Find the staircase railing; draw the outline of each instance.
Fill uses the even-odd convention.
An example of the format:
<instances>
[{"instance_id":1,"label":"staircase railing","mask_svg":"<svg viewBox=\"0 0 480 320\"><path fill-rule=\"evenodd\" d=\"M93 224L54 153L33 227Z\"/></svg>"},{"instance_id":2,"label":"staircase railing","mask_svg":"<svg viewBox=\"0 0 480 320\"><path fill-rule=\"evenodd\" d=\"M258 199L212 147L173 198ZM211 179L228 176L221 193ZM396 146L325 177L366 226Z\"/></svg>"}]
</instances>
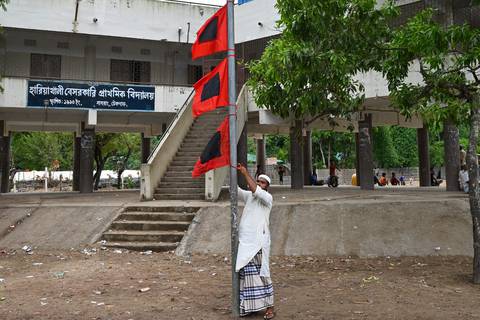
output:
<instances>
[{"instance_id":1,"label":"staircase railing","mask_svg":"<svg viewBox=\"0 0 480 320\"><path fill-rule=\"evenodd\" d=\"M205 199L213 201L217 200L220 194L223 185L225 181L229 171L229 167L223 167L218 169L212 170L206 173L205 178ZM248 107L250 102L248 89L246 85L244 85L241 90L239 95L237 99L237 119L236 123L237 135L237 146L241 134L248 118Z\"/></svg>"},{"instance_id":2,"label":"staircase railing","mask_svg":"<svg viewBox=\"0 0 480 320\"><path fill-rule=\"evenodd\" d=\"M155 189L159 184L162 178L167 170L168 166L179 149L193 122L192 112L193 96L194 91L193 89L186 101L178 111L173 120L170 124L152 153L149 158L147 163L141 165L141 177L140 184L141 200L153 200L154 193Z\"/></svg>"}]
</instances>

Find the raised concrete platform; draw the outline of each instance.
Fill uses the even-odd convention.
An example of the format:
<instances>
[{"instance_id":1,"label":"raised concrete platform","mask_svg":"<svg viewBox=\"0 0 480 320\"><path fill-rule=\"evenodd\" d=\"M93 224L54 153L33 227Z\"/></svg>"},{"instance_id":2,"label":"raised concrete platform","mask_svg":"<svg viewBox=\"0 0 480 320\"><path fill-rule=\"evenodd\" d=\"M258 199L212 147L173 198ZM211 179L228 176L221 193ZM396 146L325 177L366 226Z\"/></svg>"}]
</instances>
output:
<instances>
[{"instance_id":1,"label":"raised concrete platform","mask_svg":"<svg viewBox=\"0 0 480 320\"><path fill-rule=\"evenodd\" d=\"M287 187L273 187L274 207L271 215L272 255L355 255L360 256L439 255L472 255L471 221L467 196L461 193L449 193L437 188L383 188L371 192L352 187L332 189L325 187L308 187L300 191L293 191ZM228 253L230 241L230 218L229 201L224 199L214 203L202 201L165 201L139 202L138 191L128 192L103 192L90 195L71 194L32 194L0 195L0 248L19 248L25 244L45 249L77 248L90 244L97 239L126 207L132 207L146 212L153 207L201 207L177 251L178 254L211 253ZM12 232L10 225L16 225Z\"/></svg>"}]
</instances>

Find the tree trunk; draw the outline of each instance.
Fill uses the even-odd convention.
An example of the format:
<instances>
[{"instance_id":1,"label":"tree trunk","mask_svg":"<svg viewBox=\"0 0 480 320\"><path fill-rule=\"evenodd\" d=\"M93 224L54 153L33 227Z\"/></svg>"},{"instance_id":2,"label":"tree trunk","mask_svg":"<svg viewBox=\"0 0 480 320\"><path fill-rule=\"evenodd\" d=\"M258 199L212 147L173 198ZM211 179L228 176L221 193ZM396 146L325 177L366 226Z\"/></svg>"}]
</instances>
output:
<instances>
[{"instance_id":1,"label":"tree trunk","mask_svg":"<svg viewBox=\"0 0 480 320\"><path fill-rule=\"evenodd\" d=\"M121 189L122 187L121 181L122 179L121 177L125 169L124 170L124 166L123 168L118 170L117 175L117 189Z\"/></svg>"},{"instance_id":2,"label":"tree trunk","mask_svg":"<svg viewBox=\"0 0 480 320\"><path fill-rule=\"evenodd\" d=\"M473 267L473 282L476 284L480 284L480 192L478 184L478 161L476 153L480 123L480 96L476 95L474 102L474 106L471 117L471 129L470 133L467 160L469 175L469 193L470 209L472 217L474 250Z\"/></svg>"},{"instance_id":3,"label":"tree trunk","mask_svg":"<svg viewBox=\"0 0 480 320\"><path fill-rule=\"evenodd\" d=\"M331 162L331 152L332 142L330 137L328 140L328 153L327 164L327 168L330 168Z\"/></svg>"},{"instance_id":4,"label":"tree trunk","mask_svg":"<svg viewBox=\"0 0 480 320\"><path fill-rule=\"evenodd\" d=\"M96 161L96 171L94 175L94 190L98 190L99 185L101 176L101 172L102 172L104 167L105 161L99 160L100 161Z\"/></svg>"},{"instance_id":5,"label":"tree trunk","mask_svg":"<svg viewBox=\"0 0 480 320\"><path fill-rule=\"evenodd\" d=\"M303 176L304 178L303 169L303 152L302 129L302 120L295 120L295 125L290 128L290 148L291 170L291 189L303 189Z\"/></svg>"},{"instance_id":6,"label":"tree trunk","mask_svg":"<svg viewBox=\"0 0 480 320\"><path fill-rule=\"evenodd\" d=\"M444 135L443 133L444 140L445 164L446 177L446 185L447 191L459 191L459 178L460 164L459 141L459 133L458 129L454 123L450 121L444 121Z\"/></svg>"}]
</instances>

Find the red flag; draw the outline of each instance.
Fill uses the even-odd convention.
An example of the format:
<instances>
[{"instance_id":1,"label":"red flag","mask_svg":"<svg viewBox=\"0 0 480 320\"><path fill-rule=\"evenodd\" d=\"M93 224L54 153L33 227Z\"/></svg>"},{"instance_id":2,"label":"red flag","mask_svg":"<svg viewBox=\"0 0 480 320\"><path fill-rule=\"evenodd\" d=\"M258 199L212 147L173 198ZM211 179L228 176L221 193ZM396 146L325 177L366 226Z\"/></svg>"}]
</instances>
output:
<instances>
[{"instance_id":1,"label":"red flag","mask_svg":"<svg viewBox=\"0 0 480 320\"><path fill-rule=\"evenodd\" d=\"M210 140L195 165L192 173L192 177L198 177L207 172L214 169L229 165L230 163L229 129L229 117L227 116Z\"/></svg>"},{"instance_id":2,"label":"red flag","mask_svg":"<svg viewBox=\"0 0 480 320\"><path fill-rule=\"evenodd\" d=\"M196 83L194 85L195 94L192 107L193 115L195 118L205 112L213 110L219 107L229 106L228 83L228 62L225 58L218 66Z\"/></svg>"},{"instance_id":3,"label":"red flag","mask_svg":"<svg viewBox=\"0 0 480 320\"><path fill-rule=\"evenodd\" d=\"M196 59L204 56L211 55L218 52L225 51L228 49L228 38L227 15L227 4L219 10L209 19L205 23L199 30L197 33L197 38L192 47L192 59Z\"/></svg>"}]
</instances>

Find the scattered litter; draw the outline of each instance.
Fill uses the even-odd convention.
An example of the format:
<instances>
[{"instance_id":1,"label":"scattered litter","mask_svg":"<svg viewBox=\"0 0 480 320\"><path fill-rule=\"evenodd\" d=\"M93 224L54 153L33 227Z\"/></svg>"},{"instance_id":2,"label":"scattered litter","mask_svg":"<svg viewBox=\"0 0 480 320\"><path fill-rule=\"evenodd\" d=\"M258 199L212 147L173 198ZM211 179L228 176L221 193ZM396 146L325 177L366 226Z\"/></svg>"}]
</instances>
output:
<instances>
[{"instance_id":1,"label":"scattered litter","mask_svg":"<svg viewBox=\"0 0 480 320\"><path fill-rule=\"evenodd\" d=\"M34 263L31 265L36 266L40 266L44 264L40 262L35 262L37 263Z\"/></svg>"},{"instance_id":2,"label":"scattered litter","mask_svg":"<svg viewBox=\"0 0 480 320\"><path fill-rule=\"evenodd\" d=\"M48 304L49 303L45 302L42 301L40 302L42 306L44 306Z\"/></svg>"},{"instance_id":3,"label":"scattered litter","mask_svg":"<svg viewBox=\"0 0 480 320\"><path fill-rule=\"evenodd\" d=\"M216 276L217 273L213 273L210 275L215 276Z\"/></svg>"},{"instance_id":4,"label":"scattered litter","mask_svg":"<svg viewBox=\"0 0 480 320\"><path fill-rule=\"evenodd\" d=\"M191 261L185 260L182 262L186 264L191 264Z\"/></svg>"},{"instance_id":5,"label":"scattered litter","mask_svg":"<svg viewBox=\"0 0 480 320\"><path fill-rule=\"evenodd\" d=\"M97 303L97 306L102 306L106 304L103 302L99 302L101 303Z\"/></svg>"},{"instance_id":6,"label":"scattered litter","mask_svg":"<svg viewBox=\"0 0 480 320\"><path fill-rule=\"evenodd\" d=\"M0 297L0 301L5 301L6 299L6 297Z\"/></svg>"},{"instance_id":7,"label":"scattered litter","mask_svg":"<svg viewBox=\"0 0 480 320\"><path fill-rule=\"evenodd\" d=\"M180 285L187 285L187 282L183 281L179 282Z\"/></svg>"},{"instance_id":8,"label":"scattered litter","mask_svg":"<svg viewBox=\"0 0 480 320\"><path fill-rule=\"evenodd\" d=\"M118 254L122 254L123 252L123 251L119 249L115 249L113 252Z\"/></svg>"},{"instance_id":9,"label":"scattered litter","mask_svg":"<svg viewBox=\"0 0 480 320\"><path fill-rule=\"evenodd\" d=\"M26 252L27 253L28 253L32 251L32 247L28 245L26 245L22 247L22 250Z\"/></svg>"},{"instance_id":10,"label":"scattered litter","mask_svg":"<svg viewBox=\"0 0 480 320\"><path fill-rule=\"evenodd\" d=\"M144 288L139 289L139 292L143 293L146 292L147 292L151 289L148 287Z\"/></svg>"},{"instance_id":11,"label":"scattered litter","mask_svg":"<svg viewBox=\"0 0 480 320\"><path fill-rule=\"evenodd\" d=\"M368 283L376 281L380 280L379 279L379 278L375 276L370 276L368 277L363 279L364 284L365 283Z\"/></svg>"},{"instance_id":12,"label":"scattered litter","mask_svg":"<svg viewBox=\"0 0 480 320\"><path fill-rule=\"evenodd\" d=\"M153 251L152 250L148 250L143 252L142 252L139 254L146 255L152 255Z\"/></svg>"},{"instance_id":13,"label":"scattered litter","mask_svg":"<svg viewBox=\"0 0 480 320\"><path fill-rule=\"evenodd\" d=\"M97 217L97 221L100 221L104 219L101 217Z\"/></svg>"},{"instance_id":14,"label":"scattered litter","mask_svg":"<svg viewBox=\"0 0 480 320\"><path fill-rule=\"evenodd\" d=\"M282 196L282 199L286 199L286 197L284 196Z\"/></svg>"},{"instance_id":15,"label":"scattered litter","mask_svg":"<svg viewBox=\"0 0 480 320\"><path fill-rule=\"evenodd\" d=\"M55 278L59 279L63 279L65 274L65 272L55 272L54 275Z\"/></svg>"},{"instance_id":16,"label":"scattered litter","mask_svg":"<svg viewBox=\"0 0 480 320\"><path fill-rule=\"evenodd\" d=\"M10 229L14 229L15 227L15 225L10 225L9 227Z\"/></svg>"},{"instance_id":17,"label":"scattered litter","mask_svg":"<svg viewBox=\"0 0 480 320\"><path fill-rule=\"evenodd\" d=\"M42 298L39 300L44 301L48 300L46 299L48 298Z\"/></svg>"},{"instance_id":18,"label":"scattered litter","mask_svg":"<svg viewBox=\"0 0 480 320\"><path fill-rule=\"evenodd\" d=\"M97 302L95 301L90 301L91 304L97 304Z\"/></svg>"},{"instance_id":19,"label":"scattered litter","mask_svg":"<svg viewBox=\"0 0 480 320\"><path fill-rule=\"evenodd\" d=\"M353 226L353 229L356 229L354 230L358 229L358 226Z\"/></svg>"},{"instance_id":20,"label":"scattered litter","mask_svg":"<svg viewBox=\"0 0 480 320\"><path fill-rule=\"evenodd\" d=\"M224 262L228 262L229 261L228 257L224 257Z\"/></svg>"},{"instance_id":21,"label":"scattered litter","mask_svg":"<svg viewBox=\"0 0 480 320\"><path fill-rule=\"evenodd\" d=\"M441 247L435 247L434 250L436 251L440 251L441 249Z\"/></svg>"},{"instance_id":22,"label":"scattered litter","mask_svg":"<svg viewBox=\"0 0 480 320\"><path fill-rule=\"evenodd\" d=\"M34 276L32 275L28 275L30 276L26 276L26 278L34 278Z\"/></svg>"},{"instance_id":23,"label":"scattered litter","mask_svg":"<svg viewBox=\"0 0 480 320\"><path fill-rule=\"evenodd\" d=\"M5 279L4 278L0 278L0 283L4 283L5 281Z\"/></svg>"},{"instance_id":24,"label":"scattered litter","mask_svg":"<svg viewBox=\"0 0 480 320\"><path fill-rule=\"evenodd\" d=\"M95 248L89 249L86 248L82 250L82 253L88 256L96 254L96 250L97 251Z\"/></svg>"},{"instance_id":25,"label":"scattered litter","mask_svg":"<svg viewBox=\"0 0 480 320\"><path fill-rule=\"evenodd\" d=\"M101 246L100 249L103 250L107 250L107 247L103 246Z\"/></svg>"},{"instance_id":26,"label":"scattered litter","mask_svg":"<svg viewBox=\"0 0 480 320\"><path fill-rule=\"evenodd\" d=\"M102 245L106 245L107 243L107 241L105 240L101 240L100 243Z\"/></svg>"},{"instance_id":27,"label":"scattered litter","mask_svg":"<svg viewBox=\"0 0 480 320\"><path fill-rule=\"evenodd\" d=\"M202 269L198 269L198 272L204 272L206 270Z\"/></svg>"},{"instance_id":28,"label":"scattered litter","mask_svg":"<svg viewBox=\"0 0 480 320\"><path fill-rule=\"evenodd\" d=\"M95 293L93 294L100 295L103 293L100 291L96 290L92 291Z\"/></svg>"}]
</instances>

